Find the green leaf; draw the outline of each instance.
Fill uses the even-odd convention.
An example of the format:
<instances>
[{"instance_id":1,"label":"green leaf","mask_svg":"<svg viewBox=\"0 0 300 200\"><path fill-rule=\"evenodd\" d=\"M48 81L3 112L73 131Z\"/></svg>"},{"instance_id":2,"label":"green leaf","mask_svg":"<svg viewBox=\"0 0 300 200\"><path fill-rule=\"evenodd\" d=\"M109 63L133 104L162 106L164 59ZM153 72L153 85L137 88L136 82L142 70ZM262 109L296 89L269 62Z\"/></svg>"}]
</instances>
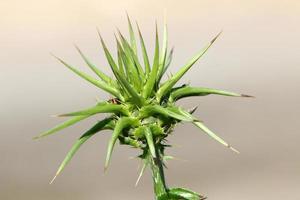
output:
<instances>
[{"instance_id":1,"label":"green leaf","mask_svg":"<svg viewBox=\"0 0 300 200\"><path fill-rule=\"evenodd\" d=\"M149 59L147 53L147 51L145 45L144 40L143 38L139 27L137 23L137 27L140 39L140 43L142 51L145 68L145 71L147 75L150 73L150 66Z\"/></svg>"},{"instance_id":2,"label":"green leaf","mask_svg":"<svg viewBox=\"0 0 300 200\"><path fill-rule=\"evenodd\" d=\"M111 67L114 74L117 79L126 89L132 97L132 101L136 103L138 106L142 105L142 99L139 95L135 90L135 89L131 87L130 83L120 74L117 66L112 57L105 44L103 39L102 38L99 32L98 31L101 41L102 45L106 55L108 61Z\"/></svg>"},{"instance_id":3,"label":"green leaf","mask_svg":"<svg viewBox=\"0 0 300 200\"><path fill-rule=\"evenodd\" d=\"M108 144L107 153L105 163L105 170L107 169L111 158L112 153L115 143L123 129L124 129L130 126L133 127L135 127L138 123L137 119L128 117L121 117L117 122L110 140Z\"/></svg>"},{"instance_id":4,"label":"green leaf","mask_svg":"<svg viewBox=\"0 0 300 200\"><path fill-rule=\"evenodd\" d=\"M129 66L131 66L131 69L136 77L137 81L138 80L140 84L144 78L144 73L140 63L139 62L137 55L134 51L130 46L126 39L125 38L121 33L119 30L119 34L124 50L124 52L129 62Z\"/></svg>"},{"instance_id":5,"label":"green leaf","mask_svg":"<svg viewBox=\"0 0 300 200\"><path fill-rule=\"evenodd\" d=\"M70 119L62 123L47 131L42 133L39 135L33 138L34 139L38 139L52 134L57 132L70 126L76 123L89 117L91 116L87 115L84 115L86 116L77 116Z\"/></svg>"},{"instance_id":6,"label":"green leaf","mask_svg":"<svg viewBox=\"0 0 300 200\"><path fill-rule=\"evenodd\" d=\"M159 42L158 35L157 24L156 26L156 35L155 50L154 57L153 66L148 79L145 85L143 92L143 97L148 98L151 94L155 85L157 77L157 75L159 67Z\"/></svg>"},{"instance_id":7,"label":"green leaf","mask_svg":"<svg viewBox=\"0 0 300 200\"><path fill-rule=\"evenodd\" d=\"M160 64L163 68L165 63L167 53L167 49L168 37L167 25L165 22L164 26L163 39L163 44L161 54L160 60Z\"/></svg>"},{"instance_id":8,"label":"green leaf","mask_svg":"<svg viewBox=\"0 0 300 200\"><path fill-rule=\"evenodd\" d=\"M119 69L121 76L126 76L123 64L122 56L123 52L121 51L123 51L120 43L117 38L118 37L114 37L116 38L117 45L118 55L118 61Z\"/></svg>"},{"instance_id":9,"label":"green leaf","mask_svg":"<svg viewBox=\"0 0 300 200\"><path fill-rule=\"evenodd\" d=\"M112 83L115 81L110 78L110 77L105 74L100 70L92 63L89 60L83 53L79 48L79 47L75 45L75 47L85 62L95 74L99 76L103 81L107 83L107 84ZM114 85L116 85L115 83Z\"/></svg>"},{"instance_id":10,"label":"green leaf","mask_svg":"<svg viewBox=\"0 0 300 200\"><path fill-rule=\"evenodd\" d=\"M131 99L130 100L136 104L138 106L139 106L143 105L144 101L144 100L138 93L130 84L124 77L118 74L118 79L119 81L127 91L128 93L131 97Z\"/></svg>"},{"instance_id":11,"label":"green leaf","mask_svg":"<svg viewBox=\"0 0 300 200\"><path fill-rule=\"evenodd\" d=\"M90 129L83 134L73 145L71 149L67 154L65 158L59 167L54 177L50 183L51 184L55 179L62 171L65 167L70 161L81 146L84 143L91 137L98 132L105 129L111 129L112 124L113 122L113 118L107 118L103 120L98 122Z\"/></svg>"},{"instance_id":12,"label":"green leaf","mask_svg":"<svg viewBox=\"0 0 300 200\"><path fill-rule=\"evenodd\" d=\"M56 59L57 59L64 65L72 71L84 79L91 83L107 92L120 99L121 100L123 100L123 97L121 96L119 91L115 88L109 85L102 81L98 80L95 79L87 74L76 69L61 59L53 55Z\"/></svg>"},{"instance_id":13,"label":"green leaf","mask_svg":"<svg viewBox=\"0 0 300 200\"><path fill-rule=\"evenodd\" d=\"M160 80L162 77L165 73L169 67L171 63L173 57L174 49L173 47L170 51L166 60L165 67L164 66L163 71L161 74Z\"/></svg>"},{"instance_id":14,"label":"green leaf","mask_svg":"<svg viewBox=\"0 0 300 200\"><path fill-rule=\"evenodd\" d=\"M199 128L202 130L212 138L217 141L223 145L227 147L233 151L237 153L239 153L239 151L234 148L226 142L221 138L214 133L207 127L201 122L199 121L194 121L193 123Z\"/></svg>"},{"instance_id":15,"label":"green leaf","mask_svg":"<svg viewBox=\"0 0 300 200\"><path fill-rule=\"evenodd\" d=\"M130 37L131 47L134 53L137 55L137 51L136 42L135 35L133 30L131 21L129 16L127 12L127 15L128 25Z\"/></svg>"},{"instance_id":16,"label":"green leaf","mask_svg":"<svg viewBox=\"0 0 300 200\"><path fill-rule=\"evenodd\" d=\"M178 114L181 117L178 117L179 120L186 121L197 121L191 114L190 112L186 111L183 109L179 107L173 106L169 106L171 107L167 107L167 110L170 112Z\"/></svg>"},{"instance_id":17,"label":"green leaf","mask_svg":"<svg viewBox=\"0 0 300 200\"><path fill-rule=\"evenodd\" d=\"M101 43L106 57L109 64L116 78L118 79L118 77L117 73L119 72L118 67L115 62L105 43L101 35L99 30L98 29L98 34L100 38Z\"/></svg>"},{"instance_id":18,"label":"green leaf","mask_svg":"<svg viewBox=\"0 0 300 200\"><path fill-rule=\"evenodd\" d=\"M119 67L120 69L122 65L123 70L122 70L120 70L120 75L127 78L129 83L133 83L131 84L136 85L139 84L135 81L137 80L132 75L131 67L130 69L129 64L128 58L127 58L120 42L116 36L115 37L117 43L118 55L118 59ZM125 72L126 71L126 74L125 76ZM126 70L124 71L124 69Z\"/></svg>"},{"instance_id":19,"label":"green leaf","mask_svg":"<svg viewBox=\"0 0 300 200\"><path fill-rule=\"evenodd\" d=\"M86 109L78 111L65 114L58 115L60 116L58 117L72 116L76 116L89 115L89 116L100 113L122 113L123 115L127 115L129 114L127 109L122 105L112 104L108 103L104 103L106 104L99 104L93 107Z\"/></svg>"},{"instance_id":20,"label":"green leaf","mask_svg":"<svg viewBox=\"0 0 300 200\"><path fill-rule=\"evenodd\" d=\"M205 197L197 193L186 189L180 188L171 188L173 189L169 189L168 192L169 197L174 198L180 200L201 200L205 199Z\"/></svg>"},{"instance_id":21,"label":"green leaf","mask_svg":"<svg viewBox=\"0 0 300 200\"><path fill-rule=\"evenodd\" d=\"M118 46L118 50L120 53L120 57L121 57L124 64L124 66L126 69L127 76L128 82L131 82L134 88L138 91L140 91L142 86L141 77L140 77L136 67L133 59L132 58L130 47L128 43L124 37L122 36L120 32L119 31L120 38L121 38L124 49L123 48L120 44L121 43L117 42ZM124 76L122 77L125 79L126 79ZM119 40L116 37L117 41Z\"/></svg>"},{"instance_id":22,"label":"green leaf","mask_svg":"<svg viewBox=\"0 0 300 200\"><path fill-rule=\"evenodd\" d=\"M167 50L168 46L167 47L168 40L167 25L165 21L164 27L163 40L163 44L160 58L158 74L157 84L159 84L160 80L162 77L165 70L164 67L165 69L166 58L167 54Z\"/></svg>"},{"instance_id":23,"label":"green leaf","mask_svg":"<svg viewBox=\"0 0 300 200\"><path fill-rule=\"evenodd\" d=\"M150 152L153 158L156 158L156 153L155 146L153 140L153 135L149 127L145 126L143 126L144 132L147 142Z\"/></svg>"},{"instance_id":24,"label":"green leaf","mask_svg":"<svg viewBox=\"0 0 300 200\"><path fill-rule=\"evenodd\" d=\"M169 96L170 101L175 101L185 97L196 96L204 96L212 94L227 96L240 97L250 97L252 96L242 94L238 94L233 92L231 92L215 89L199 87L195 87L185 86L186 87L181 87L177 89L175 89L172 93L171 91L170 98Z\"/></svg>"},{"instance_id":25,"label":"green leaf","mask_svg":"<svg viewBox=\"0 0 300 200\"><path fill-rule=\"evenodd\" d=\"M141 114L143 118L146 117L151 116L156 114L160 114L166 116L166 117L170 117L181 121L186 121L191 122L195 120L192 115L191 115L187 112L179 108L173 107L169 107L165 108L161 106L157 105L148 105L150 106L146 106L141 110Z\"/></svg>"},{"instance_id":26,"label":"green leaf","mask_svg":"<svg viewBox=\"0 0 300 200\"><path fill-rule=\"evenodd\" d=\"M171 90L172 88L189 69L202 57L211 46L221 33L221 31L208 45L193 58L185 65L174 75L167 81L159 89L157 93L157 98L160 102L161 97Z\"/></svg>"}]
</instances>

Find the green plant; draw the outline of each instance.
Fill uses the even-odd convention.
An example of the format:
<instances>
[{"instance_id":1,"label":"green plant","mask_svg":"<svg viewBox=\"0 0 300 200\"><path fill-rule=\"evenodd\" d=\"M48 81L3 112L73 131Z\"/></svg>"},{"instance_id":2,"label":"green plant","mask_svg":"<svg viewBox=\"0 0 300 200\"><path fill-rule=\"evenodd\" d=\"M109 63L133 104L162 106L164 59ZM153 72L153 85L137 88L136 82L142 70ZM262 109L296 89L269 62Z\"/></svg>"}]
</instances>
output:
<instances>
[{"instance_id":1,"label":"green plant","mask_svg":"<svg viewBox=\"0 0 300 200\"><path fill-rule=\"evenodd\" d=\"M166 184L164 174L165 160L172 157L165 155L165 148L170 147L166 139L173 131L174 127L180 122L188 122L192 123L218 142L236 152L238 152L204 125L203 122L192 115L196 108L187 110L175 104L179 99L192 96L204 96L212 94L239 97L248 97L250 96L220 90L200 87L193 87L186 84L179 86L175 86L183 76L205 53L218 37L220 33L202 50L197 54L175 74L165 81L161 81L171 63L173 50L168 51L167 27L165 23L163 35L162 46L160 49L157 27L156 28L155 50L152 64L150 64L143 37L137 24L138 35L140 42L143 64L139 60L135 34L130 19L128 18L130 40L127 40L118 30L118 37L116 37L117 49L117 59L113 58L99 33L100 38L103 49L110 67L114 75L114 79L105 74L91 62L89 60L78 47L76 47L79 53L88 66L99 78L95 78L78 70L58 57L56 57L62 64L87 81L112 95L113 98L105 101L99 102L92 107L78 111L60 115L60 117L71 117L70 119L43 133L35 138L40 138L54 133L92 116L99 113L109 113L110 115L98 122L91 128L84 133L75 143L61 164L52 182L55 178L64 168L69 162L81 145L94 135L102 130L112 130L112 134L108 144L106 160L105 161L105 170L108 167L116 141L141 150L141 154L138 157L143 161L144 165L138 179L139 180L143 173L146 167L151 167L153 179L155 196L157 200L164 200L168 199L199 200L205 198L201 195L183 188L169 188Z\"/></svg>"}]
</instances>

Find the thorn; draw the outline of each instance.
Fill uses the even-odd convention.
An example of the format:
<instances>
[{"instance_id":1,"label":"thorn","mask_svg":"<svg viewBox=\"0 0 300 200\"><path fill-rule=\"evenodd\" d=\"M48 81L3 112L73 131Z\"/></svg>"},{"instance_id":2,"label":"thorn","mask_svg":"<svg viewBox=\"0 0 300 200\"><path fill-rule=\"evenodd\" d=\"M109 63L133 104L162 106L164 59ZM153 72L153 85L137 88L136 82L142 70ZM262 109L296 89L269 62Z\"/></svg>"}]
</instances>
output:
<instances>
[{"instance_id":1,"label":"thorn","mask_svg":"<svg viewBox=\"0 0 300 200\"><path fill-rule=\"evenodd\" d=\"M96 27L98 35L99 35L102 45L104 44L104 41L101 35L100 31L98 27Z\"/></svg>"},{"instance_id":2,"label":"thorn","mask_svg":"<svg viewBox=\"0 0 300 200\"><path fill-rule=\"evenodd\" d=\"M178 157L174 157L173 160L175 160L185 162L189 162L189 160L180 158Z\"/></svg>"},{"instance_id":3,"label":"thorn","mask_svg":"<svg viewBox=\"0 0 300 200\"><path fill-rule=\"evenodd\" d=\"M140 180L142 176L143 175L139 174L138 178L135 184L135 187L137 187Z\"/></svg>"},{"instance_id":4,"label":"thorn","mask_svg":"<svg viewBox=\"0 0 300 200\"><path fill-rule=\"evenodd\" d=\"M199 122L203 123L205 121L198 119L194 119L193 122Z\"/></svg>"},{"instance_id":5,"label":"thorn","mask_svg":"<svg viewBox=\"0 0 300 200\"><path fill-rule=\"evenodd\" d=\"M236 149L232 147L229 145L228 144L228 148L229 148L233 151L238 154L240 154L240 152Z\"/></svg>"},{"instance_id":6,"label":"thorn","mask_svg":"<svg viewBox=\"0 0 300 200\"><path fill-rule=\"evenodd\" d=\"M97 32L100 36L101 35L100 32L100 31L99 27L96 27Z\"/></svg>"},{"instance_id":7,"label":"thorn","mask_svg":"<svg viewBox=\"0 0 300 200\"><path fill-rule=\"evenodd\" d=\"M214 43L219 36L220 36L223 31L222 29L213 39L210 43L210 44Z\"/></svg>"},{"instance_id":8,"label":"thorn","mask_svg":"<svg viewBox=\"0 0 300 200\"><path fill-rule=\"evenodd\" d=\"M188 110L189 113L192 114L197 110L198 106L196 106Z\"/></svg>"},{"instance_id":9,"label":"thorn","mask_svg":"<svg viewBox=\"0 0 300 200\"><path fill-rule=\"evenodd\" d=\"M129 24L130 22L131 24L129 15L127 11L128 10L125 10L128 22Z\"/></svg>"},{"instance_id":10,"label":"thorn","mask_svg":"<svg viewBox=\"0 0 300 200\"><path fill-rule=\"evenodd\" d=\"M57 177L59 173L56 173L52 180L51 180L49 184L52 184Z\"/></svg>"},{"instance_id":11,"label":"thorn","mask_svg":"<svg viewBox=\"0 0 300 200\"><path fill-rule=\"evenodd\" d=\"M78 46L74 43L73 44L74 46L81 56L84 57L82 52Z\"/></svg>"},{"instance_id":12,"label":"thorn","mask_svg":"<svg viewBox=\"0 0 300 200\"><path fill-rule=\"evenodd\" d=\"M142 164L141 170L137 179L136 184L135 182L135 186L136 188L140 180L143 175L146 168L148 164L146 162L143 166Z\"/></svg>"},{"instance_id":13,"label":"thorn","mask_svg":"<svg viewBox=\"0 0 300 200\"><path fill-rule=\"evenodd\" d=\"M51 52L50 53L51 57L52 56L61 62L63 62L61 59Z\"/></svg>"},{"instance_id":14,"label":"thorn","mask_svg":"<svg viewBox=\"0 0 300 200\"><path fill-rule=\"evenodd\" d=\"M54 115L54 117L68 117L68 115L66 114L57 114L59 115Z\"/></svg>"},{"instance_id":15,"label":"thorn","mask_svg":"<svg viewBox=\"0 0 300 200\"><path fill-rule=\"evenodd\" d=\"M76 43L73 43L73 46L79 51L80 51L78 45L77 47Z\"/></svg>"},{"instance_id":16,"label":"thorn","mask_svg":"<svg viewBox=\"0 0 300 200\"><path fill-rule=\"evenodd\" d=\"M135 186L136 187L137 187L140 180L142 176L140 173L136 181Z\"/></svg>"},{"instance_id":17,"label":"thorn","mask_svg":"<svg viewBox=\"0 0 300 200\"><path fill-rule=\"evenodd\" d=\"M108 163L106 163L104 167L104 173L106 173L108 169Z\"/></svg>"},{"instance_id":18,"label":"thorn","mask_svg":"<svg viewBox=\"0 0 300 200\"><path fill-rule=\"evenodd\" d=\"M243 94L241 94L241 97L244 97L255 98L254 96Z\"/></svg>"},{"instance_id":19,"label":"thorn","mask_svg":"<svg viewBox=\"0 0 300 200\"><path fill-rule=\"evenodd\" d=\"M182 145L177 144L173 144L172 147L178 148L182 148Z\"/></svg>"},{"instance_id":20,"label":"thorn","mask_svg":"<svg viewBox=\"0 0 300 200\"><path fill-rule=\"evenodd\" d=\"M41 137L39 136L35 136L31 139L34 140L39 139Z\"/></svg>"}]
</instances>

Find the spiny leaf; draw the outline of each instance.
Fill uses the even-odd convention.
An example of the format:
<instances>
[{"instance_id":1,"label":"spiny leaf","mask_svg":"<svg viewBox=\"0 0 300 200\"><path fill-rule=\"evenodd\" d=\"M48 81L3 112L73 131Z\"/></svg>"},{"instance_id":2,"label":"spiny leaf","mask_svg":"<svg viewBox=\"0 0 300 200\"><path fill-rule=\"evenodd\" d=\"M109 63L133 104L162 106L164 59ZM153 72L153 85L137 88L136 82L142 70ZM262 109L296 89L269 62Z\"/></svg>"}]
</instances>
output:
<instances>
[{"instance_id":1,"label":"spiny leaf","mask_svg":"<svg viewBox=\"0 0 300 200\"><path fill-rule=\"evenodd\" d=\"M128 81L128 82L132 81L131 82L134 88L139 91L140 89L141 91L142 83L141 78L133 60L129 44L119 31L119 37L120 35L122 45L121 46L120 42L117 42L118 51L120 52L120 55L124 64L124 66L126 69ZM116 40L118 41L117 37ZM122 46L123 44L123 48ZM125 78L124 76L123 78Z\"/></svg>"},{"instance_id":2,"label":"spiny leaf","mask_svg":"<svg viewBox=\"0 0 300 200\"><path fill-rule=\"evenodd\" d=\"M128 13L126 13L127 15L128 24L130 37L131 47L134 53L137 55L137 51L136 42L135 35L133 30L131 21L129 16Z\"/></svg>"},{"instance_id":3,"label":"spiny leaf","mask_svg":"<svg viewBox=\"0 0 300 200\"><path fill-rule=\"evenodd\" d=\"M164 27L163 40L163 44L160 58L159 67L158 73L157 84L159 84L161 78L165 70L164 67L165 69L166 58L167 54L167 50L168 46L167 47L168 40L167 25L165 21Z\"/></svg>"},{"instance_id":4,"label":"spiny leaf","mask_svg":"<svg viewBox=\"0 0 300 200\"><path fill-rule=\"evenodd\" d=\"M173 198L178 198L178 200L180 199L187 200L201 200L205 199L205 197L195 192L182 188L172 188L168 190L169 197L170 195L172 199Z\"/></svg>"},{"instance_id":5,"label":"spiny leaf","mask_svg":"<svg viewBox=\"0 0 300 200\"><path fill-rule=\"evenodd\" d=\"M119 69L123 68L124 69L120 70L120 75L124 77L127 77L129 83L136 84L134 77L131 75L132 73L129 66L128 61L128 59L125 54L122 46L118 38L115 35L115 37L117 44L118 55ZM122 72L123 70L124 72ZM125 73L126 71L126 75ZM125 71L124 70L125 68Z\"/></svg>"},{"instance_id":6,"label":"spiny leaf","mask_svg":"<svg viewBox=\"0 0 300 200\"><path fill-rule=\"evenodd\" d=\"M147 53L147 51L145 45L144 40L143 38L139 27L137 23L137 27L140 39L140 43L142 51L145 68L145 71L147 75L150 73L150 66L149 59Z\"/></svg>"},{"instance_id":7,"label":"spiny leaf","mask_svg":"<svg viewBox=\"0 0 300 200\"><path fill-rule=\"evenodd\" d=\"M107 118L95 124L92 128L87 131L75 142L70 150L67 154L63 161L59 167L54 177L50 183L51 184L55 179L62 171L65 167L70 161L81 146L84 143L91 137L98 132L105 129L110 129L112 125L113 121L113 118Z\"/></svg>"},{"instance_id":8,"label":"spiny leaf","mask_svg":"<svg viewBox=\"0 0 300 200\"><path fill-rule=\"evenodd\" d=\"M77 116L70 119L62 123L47 131L42 133L39 135L33 138L34 139L38 139L49 135L57 132L74 124L91 116L87 115L84 115L86 116Z\"/></svg>"},{"instance_id":9,"label":"spiny leaf","mask_svg":"<svg viewBox=\"0 0 300 200\"><path fill-rule=\"evenodd\" d=\"M168 34L167 25L165 21L164 25L163 40L163 44L161 53L160 62L160 66L161 64L163 68L164 66L167 53L167 51L168 45L167 47L168 39Z\"/></svg>"},{"instance_id":10,"label":"spiny leaf","mask_svg":"<svg viewBox=\"0 0 300 200\"><path fill-rule=\"evenodd\" d=\"M97 75L104 81L108 84L114 82L110 77L105 74L100 70L92 63L89 60L83 53L76 44L75 47L87 65L90 67L93 72ZM116 85L115 83L114 85Z\"/></svg>"},{"instance_id":11,"label":"spiny leaf","mask_svg":"<svg viewBox=\"0 0 300 200\"><path fill-rule=\"evenodd\" d=\"M167 110L170 112L177 113L180 117L181 115L180 119L181 118L180 120L189 121L198 121L187 111L186 111L183 109L179 107L174 106L170 106L166 108L168 109Z\"/></svg>"},{"instance_id":12,"label":"spiny leaf","mask_svg":"<svg viewBox=\"0 0 300 200\"><path fill-rule=\"evenodd\" d=\"M214 139L223 145L227 147L233 151L237 153L238 153L240 152L231 146L221 138L214 133L207 127L201 122L200 121L196 121L194 122L193 123L207 134L212 138Z\"/></svg>"},{"instance_id":13,"label":"spiny leaf","mask_svg":"<svg viewBox=\"0 0 300 200\"><path fill-rule=\"evenodd\" d=\"M153 140L153 136L151 131L149 127L145 126L143 127L144 131L144 132L147 142L150 152L153 158L156 158L156 153L155 146Z\"/></svg>"},{"instance_id":14,"label":"spiny leaf","mask_svg":"<svg viewBox=\"0 0 300 200\"><path fill-rule=\"evenodd\" d=\"M159 42L158 35L157 24L156 26L156 35L155 50L154 57L153 66L150 73L149 77L145 85L143 92L143 97L148 98L151 94L152 90L153 92L153 87L154 87L156 82L158 70L159 68Z\"/></svg>"},{"instance_id":15,"label":"spiny leaf","mask_svg":"<svg viewBox=\"0 0 300 200\"><path fill-rule=\"evenodd\" d=\"M78 111L65 114L58 115L60 116L58 117L72 116L76 116L89 115L89 116L100 113L121 113L125 115L127 115L129 114L127 110L123 105L119 105L107 103L103 104L99 104L93 107L86 109Z\"/></svg>"},{"instance_id":16,"label":"spiny leaf","mask_svg":"<svg viewBox=\"0 0 300 200\"><path fill-rule=\"evenodd\" d=\"M105 163L105 167L104 169L106 170L109 164L111 157L111 156L115 143L123 129L128 127L131 126L133 127L137 125L138 123L137 119L128 117L121 117L117 122L110 140L108 144L107 153Z\"/></svg>"},{"instance_id":17,"label":"spiny leaf","mask_svg":"<svg viewBox=\"0 0 300 200\"><path fill-rule=\"evenodd\" d=\"M117 55L118 53L118 62L120 74L123 76L126 76L123 64L122 58L122 54L123 54L121 45L116 36L115 36L117 44L117 48L118 52Z\"/></svg>"},{"instance_id":18,"label":"spiny leaf","mask_svg":"<svg viewBox=\"0 0 300 200\"><path fill-rule=\"evenodd\" d=\"M118 32L121 39L122 44L124 49L124 52L130 62L129 64L131 65L134 70L135 73L137 73L137 78L141 83L144 78L144 73L140 63L138 59L137 55L129 44L125 38L121 33L120 31Z\"/></svg>"},{"instance_id":19,"label":"spiny leaf","mask_svg":"<svg viewBox=\"0 0 300 200\"><path fill-rule=\"evenodd\" d=\"M196 96L203 96L213 94L228 96L239 97L250 97L252 96L242 94L238 94L233 92L231 92L215 89L199 87L194 87L186 86L177 89L172 92L171 91L170 98L168 98L172 101L178 100L185 97Z\"/></svg>"},{"instance_id":20,"label":"spiny leaf","mask_svg":"<svg viewBox=\"0 0 300 200\"><path fill-rule=\"evenodd\" d=\"M99 34L100 39L105 55L110 66L116 78L118 79L118 75L115 73L119 73L117 72L119 71L117 66L113 58L106 45L101 35L99 30L97 30L98 32L98 36Z\"/></svg>"},{"instance_id":21,"label":"spiny leaf","mask_svg":"<svg viewBox=\"0 0 300 200\"><path fill-rule=\"evenodd\" d=\"M188 114L190 113L185 112L179 108L174 107L170 108L165 108L161 106L157 105L150 105L145 107L141 110L142 116L143 117L147 117L155 114L159 114L176 119L182 121L186 121L191 122L195 120L192 115Z\"/></svg>"},{"instance_id":22,"label":"spiny leaf","mask_svg":"<svg viewBox=\"0 0 300 200\"><path fill-rule=\"evenodd\" d=\"M158 90L157 99L160 100L162 96L166 94L178 81L198 60L202 57L211 46L221 33L221 31L208 45L193 58L185 65L173 76L166 82L165 82L163 86Z\"/></svg>"},{"instance_id":23,"label":"spiny leaf","mask_svg":"<svg viewBox=\"0 0 300 200\"><path fill-rule=\"evenodd\" d=\"M102 81L94 79L94 78L85 73L78 70L67 63L61 59L53 55L56 59L57 59L64 65L72 71L84 79L98 87L111 94L118 98L123 100L123 97L121 96L119 91L115 88L109 85Z\"/></svg>"},{"instance_id":24,"label":"spiny leaf","mask_svg":"<svg viewBox=\"0 0 300 200\"><path fill-rule=\"evenodd\" d=\"M170 51L166 60L165 67L164 67L162 72L160 76L161 76L160 79L162 78L162 77L165 73L169 67L171 63L174 51L174 49L173 47Z\"/></svg>"},{"instance_id":25,"label":"spiny leaf","mask_svg":"<svg viewBox=\"0 0 300 200\"><path fill-rule=\"evenodd\" d=\"M142 103L142 100L138 93L136 92L134 88L131 87L130 83L128 83L128 82L125 77L124 77L120 74L117 66L111 55L106 46L103 39L98 31L101 41L102 45L106 55L108 61L111 67L114 74L117 79L126 89L132 97L133 102L136 102L139 107Z\"/></svg>"},{"instance_id":26,"label":"spiny leaf","mask_svg":"<svg viewBox=\"0 0 300 200\"><path fill-rule=\"evenodd\" d=\"M191 114L193 114L198 108L198 106L196 106L192 108L187 111L188 112Z\"/></svg>"},{"instance_id":27,"label":"spiny leaf","mask_svg":"<svg viewBox=\"0 0 300 200\"><path fill-rule=\"evenodd\" d=\"M144 101L143 99L137 92L130 84L125 78L118 74L118 77L120 82L128 92L130 94L131 98L130 100L135 103L136 103L137 106L139 106L143 105Z\"/></svg>"}]
</instances>

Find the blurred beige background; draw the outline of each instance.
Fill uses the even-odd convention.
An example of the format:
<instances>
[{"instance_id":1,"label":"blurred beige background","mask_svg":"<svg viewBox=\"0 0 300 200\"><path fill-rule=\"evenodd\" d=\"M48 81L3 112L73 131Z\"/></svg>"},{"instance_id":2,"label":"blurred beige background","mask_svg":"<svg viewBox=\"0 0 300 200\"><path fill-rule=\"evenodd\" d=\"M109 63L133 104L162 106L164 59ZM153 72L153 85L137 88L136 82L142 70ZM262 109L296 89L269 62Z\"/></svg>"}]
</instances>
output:
<instances>
[{"instance_id":1,"label":"blurred beige background","mask_svg":"<svg viewBox=\"0 0 300 200\"><path fill-rule=\"evenodd\" d=\"M76 138L98 118L92 119L44 139L33 142L32 137L60 122L62 119L50 118L52 114L62 113L91 105L95 102L95 97L104 99L108 96L74 75L49 55L50 51L84 70L87 70L72 44L77 43L97 64L110 73L103 55L96 32L96 26L100 28L110 47L115 50L113 34L116 26L126 32L125 10L139 22L150 50L153 50L154 34L154 23L156 19L162 29L163 14L166 9L170 35L170 45L175 47L174 59L170 69L173 73L209 41L221 29L225 32L199 63L183 78L195 85L225 89L254 95L257 99L244 99L215 96L194 98L187 101L180 101L185 106L200 105L196 115L202 119L221 136L242 152L236 155L198 131L195 127L185 124L179 125L170 141L175 147L169 154L179 157L182 161L170 161L168 165L167 178L169 186L181 186L190 188L206 195L211 200L289 200L300 199L300 165L299 148L300 134L298 129L300 110L300 1L259 0L239 1L230 0L218 1L206 0L164 1L126 0L122 1L84 0L47 1L35 0L0 0L0 89L1 93L0 108L0 200L82 200L153 199L151 178L149 172L143 177L138 187L133 187L137 176L138 161L128 159L139 152L119 145L113 155L111 168L103 175L104 156L109 133L97 135L85 145L81 149L52 186L48 184L63 158Z\"/></svg>"}]
</instances>

